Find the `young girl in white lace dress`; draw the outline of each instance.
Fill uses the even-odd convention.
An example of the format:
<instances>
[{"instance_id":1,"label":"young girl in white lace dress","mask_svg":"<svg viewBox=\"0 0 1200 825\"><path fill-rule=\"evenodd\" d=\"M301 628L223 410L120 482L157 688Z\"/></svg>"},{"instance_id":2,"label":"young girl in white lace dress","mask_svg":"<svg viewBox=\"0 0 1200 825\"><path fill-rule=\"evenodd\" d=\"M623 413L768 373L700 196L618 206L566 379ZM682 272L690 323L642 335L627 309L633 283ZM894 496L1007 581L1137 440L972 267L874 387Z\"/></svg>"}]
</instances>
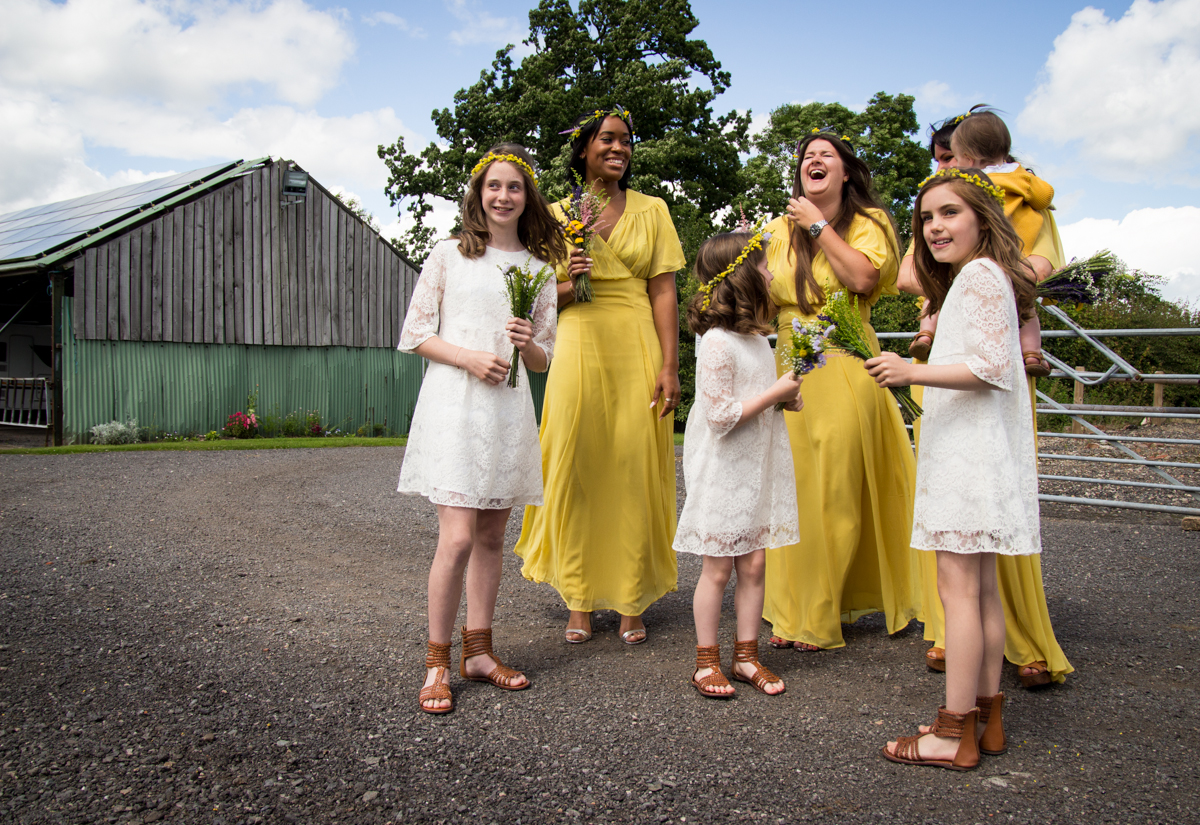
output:
<instances>
[{"instance_id":1,"label":"young girl in white lace dress","mask_svg":"<svg viewBox=\"0 0 1200 825\"><path fill-rule=\"evenodd\" d=\"M532 159L520 145L502 144L493 147L474 168L462 206L461 234L434 247L423 268L404 322L399 350L416 353L429 361L413 417L397 490L427 497L438 508L439 538L428 581L429 636L425 680L419 696L420 709L433 714L449 713L454 707L448 679L450 641L466 574L467 622L462 629L461 677L517 691L530 685L524 674L503 665L491 650L491 626L501 573L504 529L512 507L542 503L540 452L535 417L525 370L546 371L551 357L556 329L557 296L553 277L536 298L531 320L511 317L502 272L513 265L536 273L543 264L566 260L561 230L537 188ZM512 347L519 349L521 378L515 389L506 383Z\"/></svg>"},{"instance_id":2,"label":"young girl in white lace dress","mask_svg":"<svg viewBox=\"0 0 1200 825\"><path fill-rule=\"evenodd\" d=\"M925 385L924 410L917 469L912 547L937 553L938 590L946 615L946 699L932 728L888 744L882 754L891 761L966 770L977 767L981 754L997 754L1006 751L999 686L1004 653L1005 621L996 576L996 554L1021 555L1041 552L1034 432L1017 328L1034 310L1035 293L1017 234L1003 212L1003 191L977 169L945 169L923 183L914 207L915 269L932 311L941 313L928 364L909 364L891 352L866 362L867 369L881 386Z\"/></svg>"},{"instance_id":3,"label":"young girl in white lace dress","mask_svg":"<svg viewBox=\"0 0 1200 825\"><path fill-rule=\"evenodd\" d=\"M775 311L768 294L770 279L761 233L734 232L709 238L699 249L694 271L703 286L688 306L687 321L693 333L701 336L697 354L695 399L686 424L683 466L687 496L672 545L676 551L704 556L693 602L698 645L692 684L704 697L731 698L735 690L721 671L718 632L723 594L734 567L737 572L735 599L737 626L732 676L769 695L783 693L784 682L759 663L757 644L764 598L765 548L789 545L799 541L797 504L791 452L782 414L774 406L799 412L801 379L789 373L777 381L773 354L767 338Z\"/></svg>"}]
</instances>

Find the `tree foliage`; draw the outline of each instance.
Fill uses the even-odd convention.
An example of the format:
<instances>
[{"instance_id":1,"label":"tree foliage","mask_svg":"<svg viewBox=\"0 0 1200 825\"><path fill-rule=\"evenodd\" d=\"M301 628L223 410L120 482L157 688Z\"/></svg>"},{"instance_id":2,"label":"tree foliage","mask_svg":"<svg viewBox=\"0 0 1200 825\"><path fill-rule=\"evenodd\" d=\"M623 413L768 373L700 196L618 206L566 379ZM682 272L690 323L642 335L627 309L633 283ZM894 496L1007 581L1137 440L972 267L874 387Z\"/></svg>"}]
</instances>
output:
<instances>
[{"instance_id":1,"label":"tree foliage","mask_svg":"<svg viewBox=\"0 0 1200 825\"><path fill-rule=\"evenodd\" d=\"M393 207L405 200L415 223L400 241L412 260L422 261L435 240L433 229L426 224L435 196L459 203L472 167L493 142L513 141L529 148L543 172L540 185L551 200L566 194L565 170L570 146L561 132L584 110L621 104L632 112L636 140L633 164L632 188L666 199L690 256L711 227L710 215L729 204L741 186L739 153L748 151L749 114L714 115L710 103L730 85L730 78L704 42L687 37L698 24L687 0L580 0L577 12L567 0L544 0L529 13L530 31L525 43L534 51L516 64L510 45L500 51L475 84L454 94L454 109L435 110L432 117L443 145L431 144L418 154L408 153L402 139L377 149L389 172L386 191Z\"/></svg>"}]
</instances>

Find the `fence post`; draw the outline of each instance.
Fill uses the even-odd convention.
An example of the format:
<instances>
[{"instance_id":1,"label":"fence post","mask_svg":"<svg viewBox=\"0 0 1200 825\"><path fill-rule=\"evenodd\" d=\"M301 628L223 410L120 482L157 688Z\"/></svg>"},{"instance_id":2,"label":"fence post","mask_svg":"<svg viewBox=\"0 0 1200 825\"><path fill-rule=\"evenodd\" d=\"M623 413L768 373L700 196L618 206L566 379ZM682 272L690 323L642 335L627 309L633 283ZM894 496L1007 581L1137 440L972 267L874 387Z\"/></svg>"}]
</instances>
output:
<instances>
[{"instance_id":1,"label":"fence post","mask_svg":"<svg viewBox=\"0 0 1200 825\"><path fill-rule=\"evenodd\" d=\"M1073 404L1080 405L1084 403L1085 393L1085 385L1076 379L1074 383ZM1083 426L1076 421L1072 421L1071 432L1081 434L1085 432ZM1082 366L1077 366L1075 369L1077 373L1081 373L1086 369Z\"/></svg>"},{"instance_id":2,"label":"fence post","mask_svg":"<svg viewBox=\"0 0 1200 825\"><path fill-rule=\"evenodd\" d=\"M1153 406L1156 408L1162 408L1164 405L1164 385L1161 383L1155 383L1153 386ZM1169 419L1157 419L1160 423L1167 424ZM1165 373L1161 370L1156 370L1154 374L1161 375Z\"/></svg>"}]
</instances>

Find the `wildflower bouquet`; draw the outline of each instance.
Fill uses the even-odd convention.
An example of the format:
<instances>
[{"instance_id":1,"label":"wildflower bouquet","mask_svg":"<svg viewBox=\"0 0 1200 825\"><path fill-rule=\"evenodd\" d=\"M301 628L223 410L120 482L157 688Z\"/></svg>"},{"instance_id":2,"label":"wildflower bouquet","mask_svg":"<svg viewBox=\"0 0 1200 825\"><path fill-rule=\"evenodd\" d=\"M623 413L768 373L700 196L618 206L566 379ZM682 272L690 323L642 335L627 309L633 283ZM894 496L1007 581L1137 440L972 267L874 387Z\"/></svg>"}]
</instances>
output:
<instances>
[{"instance_id":1,"label":"wildflower bouquet","mask_svg":"<svg viewBox=\"0 0 1200 825\"><path fill-rule=\"evenodd\" d=\"M523 266L511 265L502 269L505 285L505 293L508 297L511 316L531 321L534 304L539 293L554 274L550 266L544 265L535 273L530 272L527 264ZM515 345L510 361L510 369L508 377L508 385L514 388L518 386L519 378L518 368L519 362L519 350Z\"/></svg>"},{"instance_id":2,"label":"wildflower bouquet","mask_svg":"<svg viewBox=\"0 0 1200 825\"><path fill-rule=\"evenodd\" d=\"M1120 260L1108 250L1103 250L1082 261L1072 260L1069 264L1053 273L1040 283L1037 288L1038 296L1058 302L1080 304L1094 304L1102 295L1102 283L1105 278L1122 267Z\"/></svg>"},{"instance_id":3,"label":"wildflower bouquet","mask_svg":"<svg viewBox=\"0 0 1200 825\"><path fill-rule=\"evenodd\" d=\"M865 361L875 356L867 339L857 304L857 296L851 296L846 290L840 290L832 295L825 303L824 314L820 317L832 325L827 334L827 338L830 344L851 354ZM923 414L923 409L913 400L909 386L889 388L900 407L905 424L910 424Z\"/></svg>"},{"instance_id":4,"label":"wildflower bouquet","mask_svg":"<svg viewBox=\"0 0 1200 825\"><path fill-rule=\"evenodd\" d=\"M794 318L792 322L789 342L784 350L784 357L791 366L793 374L801 376L826 365L825 349L827 340L833 329L829 323L819 320L806 325ZM775 408L780 411L784 408L784 404L778 403Z\"/></svg>"},{"instance_id":5,"label":"wildflower bouquet","mask_svg":"<svg viewBox=\"0 0 1200 825\"><path fill-rule=\"evenodd\" d=\"M568 204L564 209L564 233L566 241L590 255L592 243L598 231L597 227L600 217L607 206L610 199L585 185L578 172L574 172L575 184ZM593 301L594 295L591 286L589 275L585 272L580 274L575 281L575 300L581 303Z\"/></svg>"}]
</instances>

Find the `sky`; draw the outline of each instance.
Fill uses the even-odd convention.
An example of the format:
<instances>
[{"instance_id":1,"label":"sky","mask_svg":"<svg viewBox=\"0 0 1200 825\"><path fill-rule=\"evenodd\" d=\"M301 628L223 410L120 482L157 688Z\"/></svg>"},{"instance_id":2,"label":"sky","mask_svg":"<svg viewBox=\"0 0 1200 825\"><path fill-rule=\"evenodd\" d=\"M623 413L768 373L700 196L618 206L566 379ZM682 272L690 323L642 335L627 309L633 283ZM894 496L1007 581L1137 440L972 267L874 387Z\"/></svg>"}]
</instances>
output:
<instances>
[{"instance_id":1,"label":"sky","mask_svg":"<svg viewBox=\"0 0 1200 825\"><path fill-rule=\"evenodd\" d=\"M506 43L524 55L531 0L442 0L326 3L321 0L0 0L0 214L224 161L270 155L293 159L329 188L357 197L391 236L404 227L383 192L387 176L375 148L403 136L410 152L437 140L430 113L453 105L454 92L473 83ZM878 91L913 94L922 125L983 102L1000 108L1013 134L1015 155L1056 187L1056 216L1068 257L1110 248L1131 266L1166 277L1165 297L1200 304L1200 153L1200 0L1146 0L1091 6L1076 2L964 2L950 7L901 1L841 3L692 0L699 26L690 36L706 41L733 81L714 104L715 113L750 110L758 127L774 107L819 100L860 108ZM435 212L439 227L449 229L455 207L446 203Z\"/></svg>"}]
</instances>

